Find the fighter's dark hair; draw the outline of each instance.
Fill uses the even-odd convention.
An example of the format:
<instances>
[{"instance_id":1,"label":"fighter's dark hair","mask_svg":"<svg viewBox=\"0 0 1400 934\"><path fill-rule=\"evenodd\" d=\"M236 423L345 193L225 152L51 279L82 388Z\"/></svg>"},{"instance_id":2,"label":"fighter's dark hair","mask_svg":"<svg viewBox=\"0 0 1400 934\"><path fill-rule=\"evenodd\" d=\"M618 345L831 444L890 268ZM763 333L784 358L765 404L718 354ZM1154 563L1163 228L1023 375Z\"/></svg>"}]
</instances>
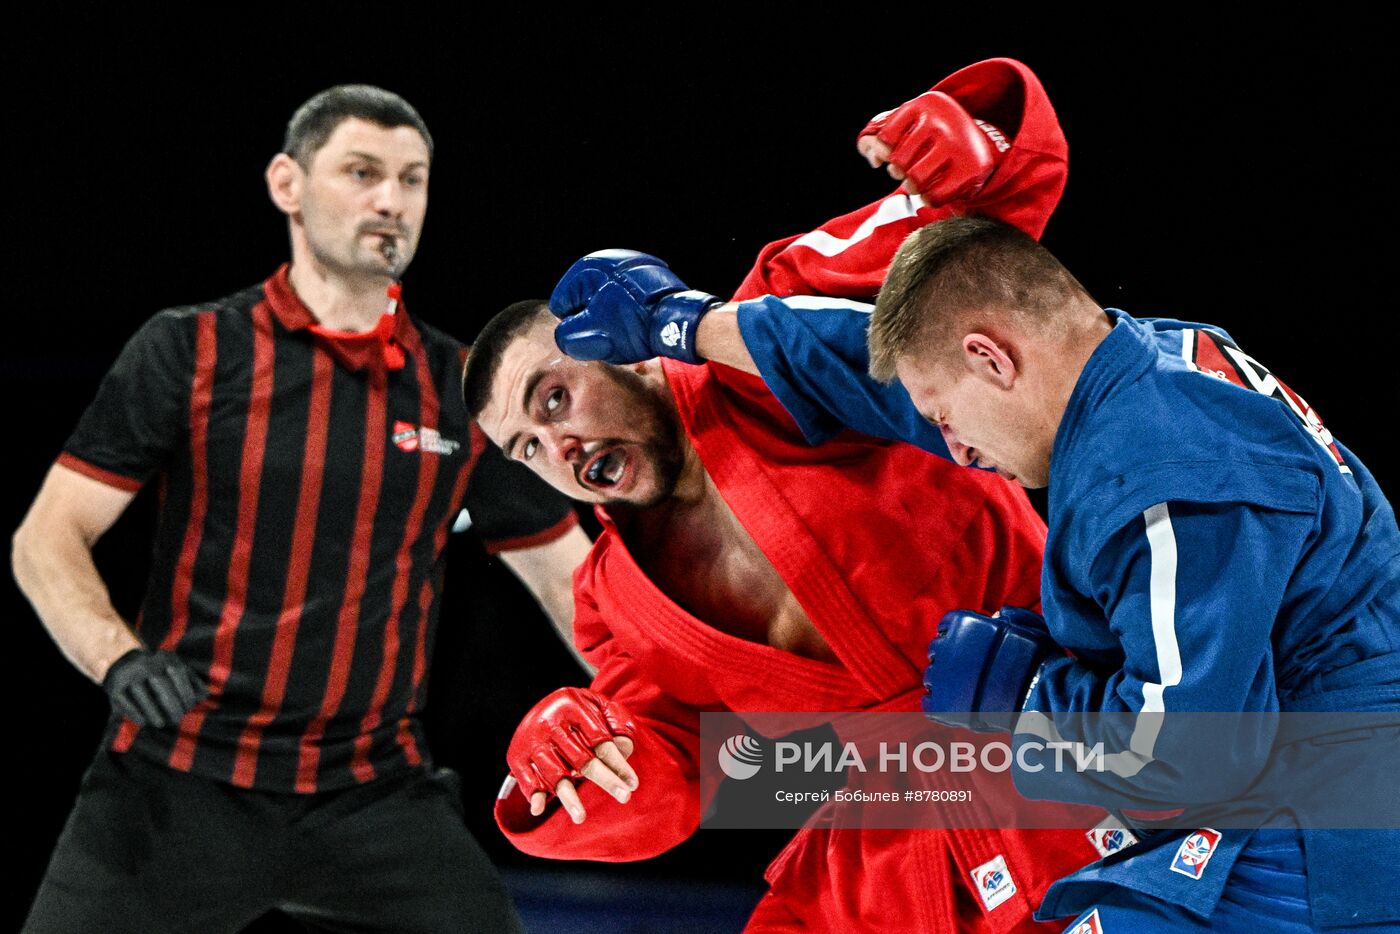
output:
<instances>
[{"instance_id":1,"label":"fighter's dark hair","mask_svg":"<svg viewBox=\"0 0 1400 934\"><path fill-rule=\"evenodd\" d=\"M432 137L419 113L399 95L372 85L348 84L333 87L316 94L298 108L287 125L282 151L307 168L314 156L345 119L359 118L387 128L410 126L419 133L427 146L430 160L434 149Z\"/></svg>"},{"instance_id":2,"label":"fighter's dark hair","mask_svg":"<svg viewBox=\"0 0 1400 934\"><path fill-rule=\"evenodd\" d=\"M463 396L468 416L477 419L490 400L492 385L507 347L541 318L553 318L544 299L533 299L513 303L494 316L484 327L473 344L463 374Z\"/></svg>"}]
</instances>

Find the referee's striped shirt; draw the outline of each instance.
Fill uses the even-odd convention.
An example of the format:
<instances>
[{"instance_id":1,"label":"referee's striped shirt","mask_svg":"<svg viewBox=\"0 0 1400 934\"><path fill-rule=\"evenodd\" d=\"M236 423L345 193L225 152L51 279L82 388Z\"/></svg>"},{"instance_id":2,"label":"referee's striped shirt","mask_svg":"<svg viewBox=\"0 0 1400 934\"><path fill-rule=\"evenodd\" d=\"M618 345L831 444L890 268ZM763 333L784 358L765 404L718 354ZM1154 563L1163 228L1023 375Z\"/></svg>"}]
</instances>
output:
<instances>
[{"instance_id":1,"label":"referee's striped shirt","mask_svg":"<svg viewBox=\"0 0 1400 934\"><path fill-rule=\"evenodd\" d=\"M425 761L427 751L419 718L440 597L446 537L463 504L490 549L501 550L545 543L562 534L576 521L569 502L518 465L507 462L466 417L460 395L463 345L401 311L377 330L356 336L323 332L292 290L285 266L264 283L214 303L162 311L144 325L122 352L59 458L60 465L131 492L153 478L159 483L160 506L152 569L137 628L148 648L175 651L207 678L212 695L167 731L115 719L109 730L113 748L155 758L176 769L262 790L309 792L359 783Z\"/></svg>"}]
</instances>

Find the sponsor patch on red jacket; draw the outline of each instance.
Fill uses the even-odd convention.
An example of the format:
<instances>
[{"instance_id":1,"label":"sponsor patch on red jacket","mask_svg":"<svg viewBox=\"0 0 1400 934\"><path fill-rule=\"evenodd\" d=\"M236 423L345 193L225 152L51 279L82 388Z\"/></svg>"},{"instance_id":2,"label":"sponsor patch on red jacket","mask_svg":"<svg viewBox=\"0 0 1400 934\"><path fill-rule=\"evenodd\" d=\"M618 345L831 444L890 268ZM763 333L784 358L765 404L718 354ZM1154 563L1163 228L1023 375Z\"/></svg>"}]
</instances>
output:
<instances>
[{"instance_id":1,"label":"sponsor patch on red jacket","mask_svg":"<svg viewBox=\"0 0 1400 934\"><path fill-rule=\"evenodd\" d=\"M1086 833L1087 838L1101 856L1106 856L1137 843L1138 839L1115 818L1109 817Z\"/></svg>"},{"instance_id":2,"label":"sponsor patch on red jacket","mask_svg":"<svg viewBox=\"0 0 1400 934\"><path fill-rule=\"evenodd\" d=\"M1221 838L1221 834L1213 829L1203 828L1190 834L1183 840L1172 861L1171 870L1197 880L1201 878Z\"/></svg>"},{"instance_id":3,"label":"sponsor patch on red jacket","mask_svg":"<svg viewBox=\"0 0 1400 934\"><path fill-rule=\"evenodd\" d=\"M1002 904L1016 892L1016 887L1003 856L999 855L991 860L973 869L971 875L975 886L987 910L991 910Z\"/></svg>"}]
</instances>

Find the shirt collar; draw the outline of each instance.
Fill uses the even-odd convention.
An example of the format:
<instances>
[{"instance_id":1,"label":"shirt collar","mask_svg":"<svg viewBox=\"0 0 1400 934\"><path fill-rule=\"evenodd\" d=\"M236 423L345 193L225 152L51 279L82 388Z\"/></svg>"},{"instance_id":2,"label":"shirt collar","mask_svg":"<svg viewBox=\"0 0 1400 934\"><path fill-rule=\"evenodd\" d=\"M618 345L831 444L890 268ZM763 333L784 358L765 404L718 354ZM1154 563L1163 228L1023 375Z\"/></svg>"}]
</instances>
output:
<instances>
[{"instance_id":1,"label":"shirt collar","mask_svg":"<svg viewBox=\"0 0 1400 934\"><path fill-rule=\"evenodd\" d=\"M296 293L289 280L290 263L285 263L264 283L264 290L269 306L280 324L290 332L305 330L345 368L354 371L381 366L389 370L399 370L405 366L404 345L407 341L410 326L404 305L400 298L395 314L384 313L373 329L362 332L339 331L322 326Z\"/></svg>"}]
</instances>

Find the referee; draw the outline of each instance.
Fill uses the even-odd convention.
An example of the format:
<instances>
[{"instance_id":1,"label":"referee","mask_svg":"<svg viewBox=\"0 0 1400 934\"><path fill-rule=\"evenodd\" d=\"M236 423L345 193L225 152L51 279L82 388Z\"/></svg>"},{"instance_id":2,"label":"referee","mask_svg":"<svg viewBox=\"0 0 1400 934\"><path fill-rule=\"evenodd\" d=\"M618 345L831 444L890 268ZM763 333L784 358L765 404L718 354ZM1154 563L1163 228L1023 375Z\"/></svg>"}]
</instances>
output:
<instances>
[{"instance_id":1,"label":"referee","mask_svg":"<svg viewBox=\"0 0 1400 934\"><path fill-rule=\"evenodd\" d=\"M433 767L419 717L440 597L445 539L464 504L478 532L526 582L562 628L570 625L569 575L588 545L566 500L500 456L468 419L460 397L463 345L407 314L396 281L413 257L426 209L433 140L417 112L396 94L351 84L319 93L297 110L265 175L272 200L289 218L291 261L262 283L217 301L164 310L148 321L125 347L43 484L13 543L17 581L64 654L111 697L113 714L31 909L25 931L233 932L273 908L330 930L421 932L513 930L519 927L499 876L463 825L456 773ZM114 612L91 549L144 485L158 483L160 506L150 581L134 628Z\"/></svg>"}]
</instances>

